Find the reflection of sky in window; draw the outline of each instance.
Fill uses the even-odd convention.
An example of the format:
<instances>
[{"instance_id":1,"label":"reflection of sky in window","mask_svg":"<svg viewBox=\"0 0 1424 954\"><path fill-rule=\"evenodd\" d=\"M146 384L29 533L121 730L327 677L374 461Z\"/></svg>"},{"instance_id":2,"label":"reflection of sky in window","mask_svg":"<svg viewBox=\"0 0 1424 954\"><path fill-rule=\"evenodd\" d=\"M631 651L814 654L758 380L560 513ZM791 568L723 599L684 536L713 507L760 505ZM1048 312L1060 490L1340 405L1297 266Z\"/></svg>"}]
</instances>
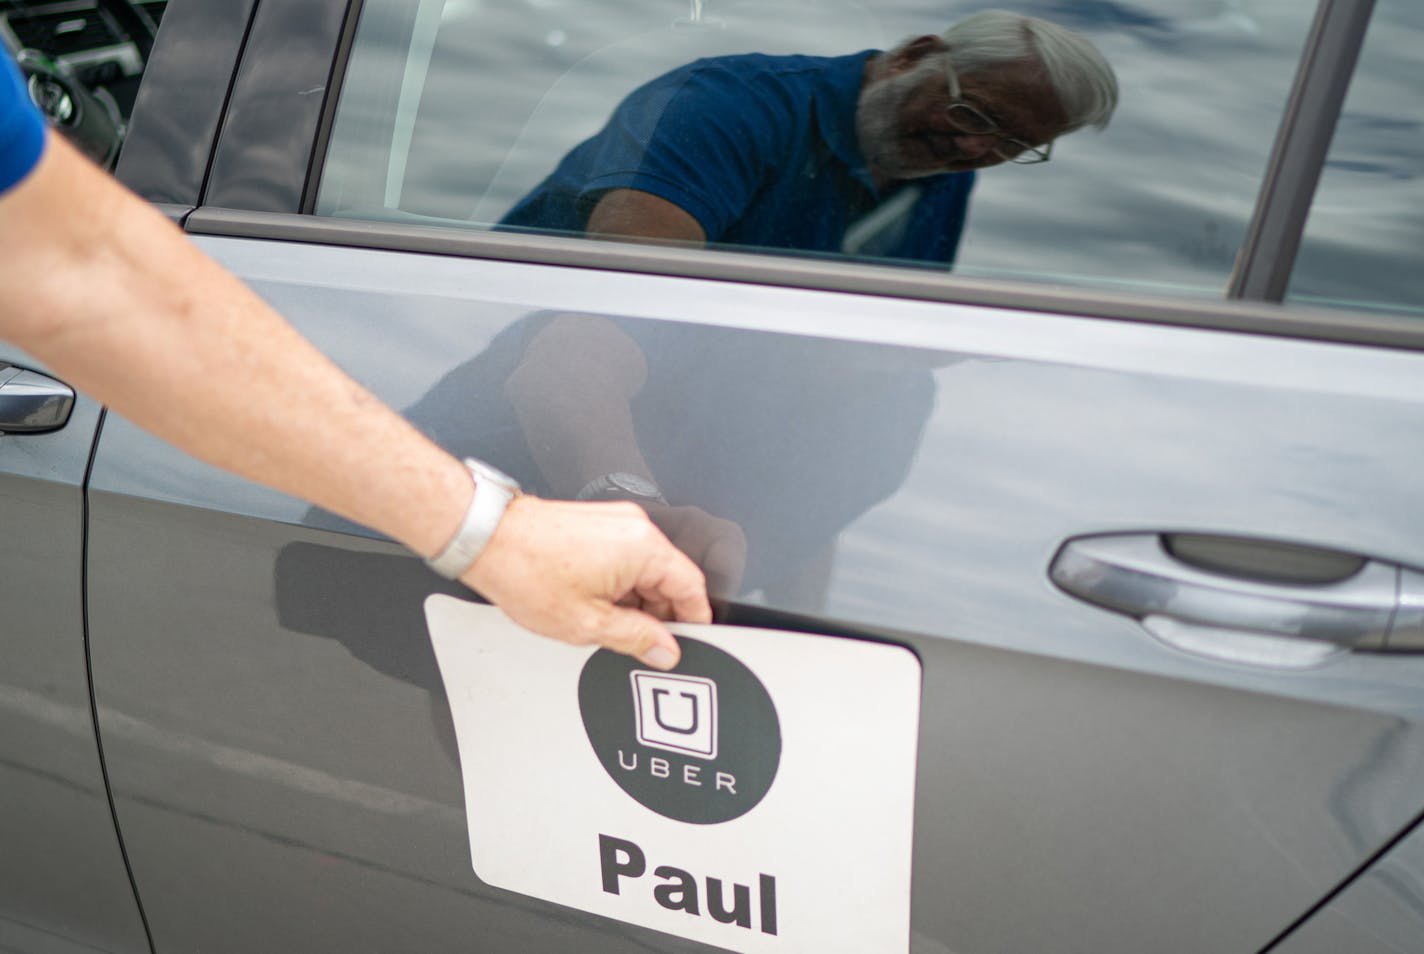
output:
<instances>
[{"instance_id":1,"label":"reflection of sky in window","mask_svg":"<svg viewBox=\"0 0 1424 954\"><path fill-rule=\"evenodd\" d=\"M1415 0L1379 0L1312 210L1289 294L1296 299L1358 304L1383 303L1424 315L1424 174L1424 109L1419 98L1424 79L1418 52L1424 42L1424 7Z\"/></svg>"},{"instance_id":2,"label":"reflection of sky in window","mask_svg":"<svg viewBox=\"0 0 1424 954\"><path fill-rule=\"evenodd\" d=\"M429 68L417 101L398 212L384 208L397 93L388 88L404 73L417 0L371 0L366 8L340 109L319 209L329 213L399 218L408 213L460 222L489 223L548 172L571 146L599 127L622 96L648 78L697 56L736 51L837 53L890 44L916 32L936 31L975 9L1004 5L1054 20L1089 35L1116 67L1123 99L1112 125L1103 133L1086 130L1062 140L1051 164L991 169L981 175L957 268L959 273L1168 290L1216 297L1223 290L1248 219L1314 7L1299 0L996 0L865 2L850 0L704 0L702 26L687 26L691 5L683 0L610 0L595 6L570 0L424 0L442 13ZM1353 175L1374 181L1402 174L1399 159L1419 145L1414 126L1377 129L1397 147L1338 158ZM1404 247L1403 236L1377 226L1364 240L1371 249ZM1393 61L1405 62L1409 37L1389 37ZM1404 95L1403 74L1384 90L1386 100ZM1330 230L1331 241L1356 240L1344 226Z\"/></svg>"}]
</instances>

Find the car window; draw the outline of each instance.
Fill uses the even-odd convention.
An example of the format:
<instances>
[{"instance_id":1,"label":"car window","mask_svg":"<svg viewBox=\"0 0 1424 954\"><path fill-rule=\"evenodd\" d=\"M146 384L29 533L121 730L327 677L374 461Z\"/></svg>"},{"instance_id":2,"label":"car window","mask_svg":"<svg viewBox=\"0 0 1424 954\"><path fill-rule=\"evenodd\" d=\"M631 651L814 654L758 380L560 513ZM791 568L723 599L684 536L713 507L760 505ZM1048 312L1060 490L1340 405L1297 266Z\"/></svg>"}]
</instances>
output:
<instances>
[{"instance_id":1,"label":"car window","mask_svg":"<svg viewBox=\"0 0 1424 954\"><path fill-rule=\"evenodd\" d=\"M32 97L54 127L95 162L112 169L121 150L147 58L168 0L0 0L0 41L20 65Z\"/></svg>"},{"instance_id":2,"label":"car window","mask_svg":"<svg viewBox=\"0 0 1424 954\"><path fill-rule=\"evenodd\" d=\"M316 203L317 214L484 229L671 240L828 258L855 258L956 273L1220 297L1244 234L1313 11L1298 0L1143 0L1133 3L1028 0L1014 11L1040 17L1088 41L1116 75L1119 102L1107 125L1062 134L1064 97L1043 92L1067 87L1081 104L1103 99L1100 78L1073 39L1056 88L976 46L995 30L941 38L942 31L982 14L987 3L926 4L918 0L764 0L753 2L619 0L593 7L570 0L366 0L350 51Z\"/></svg>"},{"instance_id":3,"label":"car window","mask_svg":"<svg viewBox=\"0 0 1424 954\"><path fill-rule=\"evenodd\" d=\"M1424 103L1420 97L1422 72L1418 52L1424 42L1424 7L1415 0L1378 0L1306 227L1289 290L1290 298L1326 305L1384 309L1424 316L1424 155Z\"/></svg>"}]
</instances>

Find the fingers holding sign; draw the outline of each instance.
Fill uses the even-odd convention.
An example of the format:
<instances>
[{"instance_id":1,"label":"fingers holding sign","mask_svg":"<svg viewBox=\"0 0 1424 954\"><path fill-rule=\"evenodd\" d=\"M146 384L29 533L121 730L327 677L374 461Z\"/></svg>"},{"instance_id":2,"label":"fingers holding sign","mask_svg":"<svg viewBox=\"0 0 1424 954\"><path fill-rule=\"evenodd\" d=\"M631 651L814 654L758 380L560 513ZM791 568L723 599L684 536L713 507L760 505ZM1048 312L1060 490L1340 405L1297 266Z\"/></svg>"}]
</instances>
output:
<instances>
[{"instance_id":1,"label":"fingers holding sign","mask_svg":"<svg viewBox=\"0 0 1424 954\"><path fill-rule=\"evenodd\" d=\"M663 670L675 667L680 655L677 643L660 618L700 623L712 621L703 573L658 530L640 507L631 503L577 503L546 500L526 495L512 500L486 549L461 579L501 607L517 623L540 634L576 645L597 645L634 656L647 665Z\"/></svg>"}]
</instances>

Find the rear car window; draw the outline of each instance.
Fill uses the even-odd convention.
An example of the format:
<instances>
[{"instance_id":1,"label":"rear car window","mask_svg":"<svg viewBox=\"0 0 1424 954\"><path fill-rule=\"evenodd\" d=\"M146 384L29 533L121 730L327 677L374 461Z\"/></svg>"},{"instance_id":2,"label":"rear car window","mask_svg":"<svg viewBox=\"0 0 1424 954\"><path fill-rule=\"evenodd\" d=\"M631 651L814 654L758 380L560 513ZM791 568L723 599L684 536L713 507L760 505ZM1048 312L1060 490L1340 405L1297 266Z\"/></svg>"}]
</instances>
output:
<instances>
[{"instance_id":1,"label":"rear car window","mask_svg":"<svg viewBox=\"0 0 1424 954\"><path fill-rule=\"evenodd\" d=\"M1424 103L1419 94L1424 81L1418 50L1424 47L1424 7L1415 0L1378 0L1314 201L1288 292L1292 299L1330 306L1379 309L1424 316Z\"/></svg>"},{"instance_id":2,"label":"rear car window","mask_svg":"<svg viewBox=\"0 0 1424 954\"><path fill-rule=\"evenodd\" d=\"M316 203L317 214L465 228L589 236L592 211L616 190L650 191L675 223L695 220L711 246L828 258L851 258L964 275L1219 297L1227 286L1314 10L1298 0L1152 0L1131 4L1028 1L1014 11L1042 18L1090 41L1117 77L1118 105L1105 129L1089 127L1040 143L1052 121L1019 86L950 52L948 70L925 74L900 100L867 98L872 76L850 72L892 58L907 38L938 35L989 4L777 0L743 3L622 1L591 6L569 0L365 0L347 62ZM887 187L867 201L825 180L853 169L864 143L903 141L908 188ZM934 157L985 147L982 131L1002 157L1029 158L1028 146L1050 154L1046 163L1001 162L964 176L923 175L925 149ZM891 132L868 130L866 117L893 115ZM655 242L670 236L651 226L628 237ZM635 208L637 228L657 217ZM799 175L807 188L785 186ZM992 131L969 129L987 119Z\"/></svg>"}]
</instances>

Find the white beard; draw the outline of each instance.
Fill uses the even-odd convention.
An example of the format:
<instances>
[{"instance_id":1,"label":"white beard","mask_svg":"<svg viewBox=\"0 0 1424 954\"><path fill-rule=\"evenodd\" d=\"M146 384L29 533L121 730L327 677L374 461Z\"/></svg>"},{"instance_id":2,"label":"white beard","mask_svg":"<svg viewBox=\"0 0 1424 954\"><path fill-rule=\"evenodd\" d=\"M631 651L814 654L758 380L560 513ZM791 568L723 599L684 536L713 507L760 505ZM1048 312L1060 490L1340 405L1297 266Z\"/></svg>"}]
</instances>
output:
<instances>
[{"instance_id":1,"label":"white beard","mask_svg":"<svg viewBox=\"0 0 1424 954\"><path fill-rule=\"evenodd\" d=\"M921 62L907 72L872 82L863 89L857 102L856 117L857 137L861 152L872 174L895 180L920 178L938 174L945 170L912 166L902 151L899 134L899 115L902 104L918 87L935 77L944 78L944 72L936 57L927 62Z\"/></svg>"}]
</instances>

